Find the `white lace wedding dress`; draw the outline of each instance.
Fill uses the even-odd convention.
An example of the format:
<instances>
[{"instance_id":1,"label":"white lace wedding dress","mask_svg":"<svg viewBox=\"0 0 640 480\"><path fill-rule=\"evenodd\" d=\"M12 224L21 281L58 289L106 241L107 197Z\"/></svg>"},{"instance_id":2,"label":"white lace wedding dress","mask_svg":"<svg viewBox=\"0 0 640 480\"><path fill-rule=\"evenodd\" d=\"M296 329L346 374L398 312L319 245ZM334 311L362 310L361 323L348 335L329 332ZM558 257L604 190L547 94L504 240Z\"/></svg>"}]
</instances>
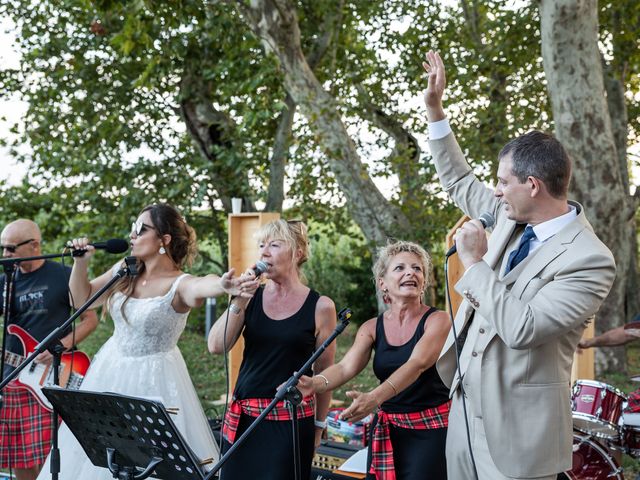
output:
<instances>
[{"instance_id":1,"label":"white lace wedding dress","mask_svg":"<svg viewBox=\"0 0 640 480\"><path fill-rule=\"evenodd\" d=\"M115 327L113 335L103 346L95 356L80 390L118 393L162 401L166 407L178 407L178 414L170 416L189 445L199 459L212 458L217 461L219 453L182 356L177 346L177 342L185 326L188 313L176 313L171 304L177 287L184 275L176 279L169 292L165 296L139 299L129 298L124 308L126 319L122 316L120 308L126 297L121 293L115 293L111 299L110 311ZM59 441L61 456L60 480L113 480L109 469L94 467L69 429L63 423L59 433ZM37 480L51 479L49 457Z\"/></svg>"}]
</instances>

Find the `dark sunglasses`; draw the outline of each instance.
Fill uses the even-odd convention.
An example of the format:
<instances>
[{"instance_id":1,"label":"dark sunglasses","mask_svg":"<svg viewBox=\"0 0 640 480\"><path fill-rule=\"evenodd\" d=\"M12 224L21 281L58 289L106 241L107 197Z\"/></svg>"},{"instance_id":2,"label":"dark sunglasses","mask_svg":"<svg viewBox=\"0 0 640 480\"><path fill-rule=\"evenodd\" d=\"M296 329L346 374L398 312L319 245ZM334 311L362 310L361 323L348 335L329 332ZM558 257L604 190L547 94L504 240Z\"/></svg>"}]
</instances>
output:
<instances>
[{"instance_id":1,"label":"dark sunglasses","mask_svg":"<svg viewBox=\"0 0 640 480\"><path fill-rule=\"evenodd\" d=\"M15 245L0 245L1 249L6 250L11 253L15 253L17 248L21 246L29 243L34 241L35 239L32 238L21 242Z\"/></svg>"},{"instance_id":2,"label":"dark sunglasses","mask_svg":"<svg viewBox=\"0 0 640 480\"><path fill-rule=\"evenodd\" d=\"M131 234L133 234L136 236L140 236L150 229L155 231L155 228L140 221L135 221L132 223L131 230Z\"/></svg>"}]
</instances>

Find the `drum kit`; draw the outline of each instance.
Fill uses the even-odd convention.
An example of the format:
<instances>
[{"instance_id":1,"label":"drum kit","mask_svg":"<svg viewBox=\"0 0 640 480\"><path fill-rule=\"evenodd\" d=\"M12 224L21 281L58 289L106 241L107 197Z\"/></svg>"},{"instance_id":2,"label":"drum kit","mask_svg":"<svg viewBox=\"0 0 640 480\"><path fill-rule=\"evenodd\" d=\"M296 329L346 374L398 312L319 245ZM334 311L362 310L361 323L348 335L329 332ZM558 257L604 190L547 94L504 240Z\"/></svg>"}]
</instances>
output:
<instances>
[{"instance_id":1,"label":"drum kit","mask_svg":"<svg viewBox=\"0 0 640 480\"><path fill-rule=\"evenodd\" d=\"M640 458L640 427L625 424L622 413L626 404L627 396L616 388L601 382L586 380L577 380L572 391L572 410L574 430L573 439L573 458L572 469L559 476L571 480L600 480L611 479L624 480L622 469L612 453L613 450L626 453L635 458Z\"/></svg>"},{"instance_id":2,"label":"drum kit","mask_svg":"<svg viewBox=\"0 0 640 480\"><path fill-rule=\"evenodd\" d=\"M574 429L573 440L573 458L572 469L559 475L557 479L582 480L596 480L615 479L624 480L623 470L616 459L615 452L625 453L636 459L640 459L640 413L623 413L627 404L627 396L616 388L604 383L590 380L577 380L572 389L572 412ZM624 325L625 332L630 335L640 337L640 321L635 321ZM640 381L640 376L631 376L632 381Z\"/></svg>"}]
</instances>

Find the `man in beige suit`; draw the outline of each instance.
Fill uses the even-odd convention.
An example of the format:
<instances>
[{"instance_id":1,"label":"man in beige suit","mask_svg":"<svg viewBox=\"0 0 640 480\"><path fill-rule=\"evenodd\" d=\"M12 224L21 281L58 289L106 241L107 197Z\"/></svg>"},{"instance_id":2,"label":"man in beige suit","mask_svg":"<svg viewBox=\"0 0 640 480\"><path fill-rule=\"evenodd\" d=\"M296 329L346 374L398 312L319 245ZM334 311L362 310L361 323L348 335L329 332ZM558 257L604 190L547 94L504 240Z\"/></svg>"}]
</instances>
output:
<instances>
[{"instance_id":1,"label":"man in beige suit","mask_svg":"<svg viewBox=\"0 0 640 480\"><path fill-rule=\"evenodd\" d=\"M430 134L430 147L442 185L458 206L473 219L486 212L493 214L496 220L489 242L479 220L468 221L456 234L457 253L466 271L454 288L465 297L455 319L456 332L467 336L459 360L462 383L456 369L456 356L453 333L449 335L437 364L440 375L451 388L452 404L447 442L447 469L451 480L474 479L473 467L469 453L462 400L464 392L471 444L479 480L520 479L555 479L558 473L570 469L572 461L572 423L570 401L570 376L573 354L586 324L591 320L609 291L615 276L615 264L610 251L594 234L581 205L566 199L572 166L563 147L553 136L539 132L530 132L511 141L500 151L497 186L494 192L478 180L465 160L445 117L442 101L446 81L444 66L438 54L430 51L424 65L430 77L425 97Z\"/></svg>"}]
</instances>

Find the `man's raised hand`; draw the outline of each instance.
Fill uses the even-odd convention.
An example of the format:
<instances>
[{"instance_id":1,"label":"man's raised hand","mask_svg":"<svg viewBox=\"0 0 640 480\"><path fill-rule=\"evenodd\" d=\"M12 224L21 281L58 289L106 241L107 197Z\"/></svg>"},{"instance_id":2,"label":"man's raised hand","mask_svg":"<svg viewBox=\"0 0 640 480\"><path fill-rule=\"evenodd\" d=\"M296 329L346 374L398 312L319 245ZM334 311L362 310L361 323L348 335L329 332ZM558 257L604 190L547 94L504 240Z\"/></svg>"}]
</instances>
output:
<instances>
[{"instance_id":1,"label":"man's raised hand","mask_svg":"<svg viewBox=\"0 0 640 480\"><path fill-rule=\"evenodd\" d=\"M435 122L444 119L445 115L442 103L442 99L446 85L446 76L443 61L438 53L431 50L426 55L426 60L422 65L428 75L428 86L424 93L424 99L427 110L427 117L430 122Z\"/></svg>"}]
</instances>

